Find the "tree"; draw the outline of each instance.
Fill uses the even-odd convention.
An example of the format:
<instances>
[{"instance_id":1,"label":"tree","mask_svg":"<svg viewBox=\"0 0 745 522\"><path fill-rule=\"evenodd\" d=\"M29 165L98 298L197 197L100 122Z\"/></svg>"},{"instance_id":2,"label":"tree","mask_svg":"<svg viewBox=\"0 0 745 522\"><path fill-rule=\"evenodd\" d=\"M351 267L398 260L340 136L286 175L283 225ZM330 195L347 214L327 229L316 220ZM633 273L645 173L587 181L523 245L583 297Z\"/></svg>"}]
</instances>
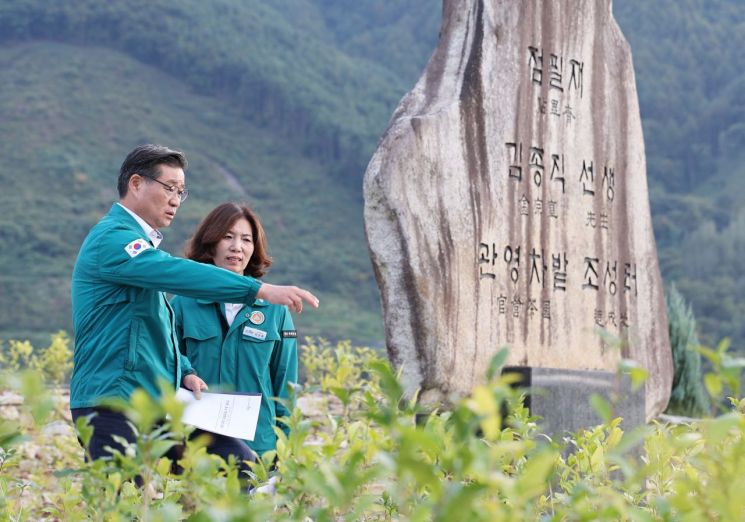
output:
<instances>
[{"instance_id":1,"label":"tree","mask_svg":"<svg viewBox=\"0 0 745 522\"><path fill-rule=\"evenodd\" d=\"M699 344L696 332L696 321L691 308L672 283L668 288L666 295L669 329L669 334L673 357L674 373L670 400L666 412L673 414L699 417L707 414L710 409L710 404L702 382L701 355L694 349Z\"/></svg>"}]
</instances>

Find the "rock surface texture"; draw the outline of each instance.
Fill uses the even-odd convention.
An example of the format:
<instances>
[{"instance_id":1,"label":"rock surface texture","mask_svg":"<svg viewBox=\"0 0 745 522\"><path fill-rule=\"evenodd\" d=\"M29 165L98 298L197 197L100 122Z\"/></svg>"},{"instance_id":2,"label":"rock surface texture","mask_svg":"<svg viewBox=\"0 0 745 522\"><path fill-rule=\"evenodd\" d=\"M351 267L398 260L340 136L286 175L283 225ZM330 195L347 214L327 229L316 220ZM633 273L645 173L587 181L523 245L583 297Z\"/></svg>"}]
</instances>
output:
<instances>
[{"instance_id":1,"label":"rock surface texture","mask_svg":"<svg viewBox=\"0 0 745 522\"><path fill-rule=\"evenodd\" d=\"M663 294L649 207L643 138L630 49L612 15L610 0L445 0L439 44L417 85L402 100L365 174L365 223L371 255L382 297L389 357L401 369L409 392L420 388L423 403L446 403L469 392L484 376L489 360L503 346L510 347L510 365L562 369L616 371L620 358L632 359L650 372L645 391L647 419L661 412L667 404L672 378L672 364Z\"/></svg>"}]
</instances>

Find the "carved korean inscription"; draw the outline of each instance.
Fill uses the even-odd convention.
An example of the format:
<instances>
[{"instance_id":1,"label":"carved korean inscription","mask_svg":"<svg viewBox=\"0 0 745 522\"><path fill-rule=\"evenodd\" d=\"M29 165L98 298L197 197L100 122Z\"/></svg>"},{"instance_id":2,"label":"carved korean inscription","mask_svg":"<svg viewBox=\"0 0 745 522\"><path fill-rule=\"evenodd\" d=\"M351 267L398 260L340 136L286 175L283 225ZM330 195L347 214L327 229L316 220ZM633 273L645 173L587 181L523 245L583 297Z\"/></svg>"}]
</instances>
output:
<instances>
[{"instance_id":1,"label":"carved korean inscription","mask_svg":"<svg viewBox=\"0 0 745 522\"><path fill-rule=\"evenodd\" d=\"M612 16L610 0L525 0L445 0L443 28L437 49L416 87L402 100L365 174L365 220L371 255L381 291L389 355L412 391L419 389L422 400L436 402L469 391L498 349L508 345L510 365L567 369L615 371L621 358L632 358L652 374L646 393L648 414L661 410L670 392L671 366L662 288L650 218L642 131L630 51Z\"/></svg>"}]
</instances>

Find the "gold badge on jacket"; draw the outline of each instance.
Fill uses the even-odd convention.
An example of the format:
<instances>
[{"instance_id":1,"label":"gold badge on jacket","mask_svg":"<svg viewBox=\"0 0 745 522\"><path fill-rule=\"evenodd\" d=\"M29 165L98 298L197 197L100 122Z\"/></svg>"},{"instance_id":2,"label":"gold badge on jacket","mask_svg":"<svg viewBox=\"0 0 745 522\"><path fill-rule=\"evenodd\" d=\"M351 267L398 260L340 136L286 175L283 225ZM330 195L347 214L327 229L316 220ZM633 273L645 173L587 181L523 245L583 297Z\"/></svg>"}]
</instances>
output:
<instances>
[{"instance_id":1,"label":"gold badge on jacket","mask_svg":"<svg viewBox=\"0 0 745 522\"><path fill-rule=\"evenodd\" d=\"M250 313L249 317L249 321L254 324L259 325L263 323L265 319L265 318L264 314L260 311L254 311Z\"/></svg>"}]
</instances>

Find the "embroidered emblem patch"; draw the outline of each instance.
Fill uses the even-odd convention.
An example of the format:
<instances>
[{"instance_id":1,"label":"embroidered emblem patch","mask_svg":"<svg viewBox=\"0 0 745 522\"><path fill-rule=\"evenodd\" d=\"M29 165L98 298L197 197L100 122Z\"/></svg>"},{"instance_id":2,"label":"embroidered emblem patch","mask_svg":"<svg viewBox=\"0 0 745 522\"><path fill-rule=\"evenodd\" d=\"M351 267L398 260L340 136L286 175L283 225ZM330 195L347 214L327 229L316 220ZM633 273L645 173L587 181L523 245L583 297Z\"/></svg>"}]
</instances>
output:
<instances>
[{"instance_id":1,"label":"embroidered emblem patch","mask_svg":"<svg viewBox=\"0 0 745 522\"><path fill-rule=\"evenodd\" d=\"M264 314L260 311L254 311L250 314L249 319L249 321L254 324L259 325L263 323L265 319L265 318Z\"/></svg>"},{"instance_id":2,"label":"embroidered emblem patch","mask_svg":"<svg viewBox=\"0 0 745 522\"><path fill-rule=\"evenodd\" d=\"M148 242L143 239L136 239L125 246L125 250L132 259L142 252L153 247Z\"/></svg>"},{"instance_id":3,"label":"embroidered emblem patch","mask_svg":"<svg viewBox=\"0 0 745 522\"><path fill-rule=\"evenodd\" d=\"M265 340L268 332L247 326L243 330L243 335L244 335L260 340Z\"/></svg>"}]
</instances>

